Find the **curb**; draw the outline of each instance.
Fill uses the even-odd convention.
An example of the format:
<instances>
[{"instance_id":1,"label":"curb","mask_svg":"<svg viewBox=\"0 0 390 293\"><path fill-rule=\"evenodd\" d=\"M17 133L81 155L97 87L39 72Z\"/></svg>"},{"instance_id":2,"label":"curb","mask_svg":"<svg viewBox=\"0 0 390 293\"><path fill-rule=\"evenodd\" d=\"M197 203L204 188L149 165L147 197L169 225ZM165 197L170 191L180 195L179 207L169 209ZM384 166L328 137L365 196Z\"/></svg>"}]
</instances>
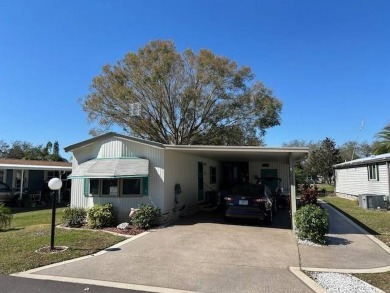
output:
<instances>
[{"instance_id":1,"label":"curb","mask_svg":"<svg viewBox=\"0 0 390 293\"><path fill-rule=\"evenodd\" d=\"M299 267L289 267L289 270L299 279L304 283L311 289L315 292L318 293L326 293L327 291L321 286L308 276L304 273L302 271Z\"/></svg>"}]
</instances>

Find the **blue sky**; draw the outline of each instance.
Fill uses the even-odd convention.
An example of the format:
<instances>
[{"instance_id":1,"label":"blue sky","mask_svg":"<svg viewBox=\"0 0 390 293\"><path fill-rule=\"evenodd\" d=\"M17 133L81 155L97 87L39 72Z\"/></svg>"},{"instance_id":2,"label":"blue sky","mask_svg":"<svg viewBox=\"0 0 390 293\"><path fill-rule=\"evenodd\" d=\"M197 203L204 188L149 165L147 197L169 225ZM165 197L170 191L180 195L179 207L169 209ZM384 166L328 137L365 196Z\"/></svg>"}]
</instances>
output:
<instances>
[{"instance_id":1,"label":"blue sky","mask_svg":"<svg viewBox=\"0 0 390 293\"><path fill-rule=\"evenodd\" d=\"M0 138L9 143L16 140L23 140L38 144L58 140L61 148L88 138L90 126L78 101L88 93L92 78L98 74L104 64L113 64L129 51L134 51L154 39L169 39L175 42L179 51L190 48L196 51L205 48L236 61L240 65L251 66L257 80L261 80L284 102L281 126L270 129L265 138L267 146L277 146L294 139L318 141L331 136L339 145L349 140L372 141L375 134L390 122L390 1L384 0L368 1L355 0L337 1L281 1L127 1L123 0L71 1L30 1L6 0L0 2ZM366 126L359 131L363 118Z\"/></svg>"}]
</instances>

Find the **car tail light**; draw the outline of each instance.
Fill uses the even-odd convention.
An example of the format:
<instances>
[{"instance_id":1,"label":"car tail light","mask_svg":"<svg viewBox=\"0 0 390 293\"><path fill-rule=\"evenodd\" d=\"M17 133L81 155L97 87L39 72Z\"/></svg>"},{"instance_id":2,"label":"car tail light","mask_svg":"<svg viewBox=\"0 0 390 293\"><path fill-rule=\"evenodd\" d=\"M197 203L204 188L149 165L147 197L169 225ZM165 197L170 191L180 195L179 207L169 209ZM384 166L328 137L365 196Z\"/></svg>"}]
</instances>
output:
<instances>
[{"instance_id":1,"label":"car tail light","mask_svg":"<svg viewBox=\"0 0 390 293\"><path fill-rule=\"evenodd\" d=\"M231 197L224 197L224 200L229 202L234 200L233 199L232 197Z\"/></svg>"}]
</instances>

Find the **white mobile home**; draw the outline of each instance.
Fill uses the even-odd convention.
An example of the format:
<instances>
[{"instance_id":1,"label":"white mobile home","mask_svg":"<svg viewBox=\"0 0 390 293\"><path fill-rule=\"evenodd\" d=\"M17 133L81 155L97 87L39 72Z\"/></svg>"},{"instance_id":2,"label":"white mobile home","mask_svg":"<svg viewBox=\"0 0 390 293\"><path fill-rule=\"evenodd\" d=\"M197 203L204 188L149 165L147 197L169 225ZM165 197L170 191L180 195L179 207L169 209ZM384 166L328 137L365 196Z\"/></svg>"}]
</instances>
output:
<instances>
[{"instance_id":1,"label":"white mobile home","mask_svg":"<svg viewBox=\"0 0 390 293\"><path fill-rule=\"evenodd\" d=\"M295 190L294 167L295 162L305 157L308 152L308 148L272 148L245 146L168 145L148 141L111 132L67 147L64 150L73 152L72 173L68 178L72 178L71 206L88 208L96 204L113 203L119 220L128 220L128 215L131 208L135 208L142 203L152 204L159 207L165 216L165 220L170 220L178 217L178 210L191 210L199 203L206 200L207 191L217 191L226 190L239 180L245 180L255 183L255 177L275 176L282 178L282 185L285 191L291 194L293 210L295 212Z\"/></svg>"},{"instance_id":2,"label":"white mobile home","mask_svg":"<svg viewBox=\"0 0 390 293\"><path fill-rule=\"evenodd\" d=\"M359 159L335 165L334 168L335 169L336 195L344 197L357 197L362 194L377 195L389 196L390 190L390 169L389 165L390 161L390 153Z\"/></svg>"}]
</instances>

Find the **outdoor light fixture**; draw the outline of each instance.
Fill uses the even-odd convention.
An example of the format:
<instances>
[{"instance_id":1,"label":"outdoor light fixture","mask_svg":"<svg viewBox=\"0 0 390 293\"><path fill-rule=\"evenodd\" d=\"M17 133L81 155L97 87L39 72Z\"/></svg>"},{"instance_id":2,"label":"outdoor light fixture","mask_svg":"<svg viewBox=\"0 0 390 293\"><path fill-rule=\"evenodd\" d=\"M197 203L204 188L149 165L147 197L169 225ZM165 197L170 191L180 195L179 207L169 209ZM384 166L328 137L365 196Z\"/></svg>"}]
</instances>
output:
<instances>
[{"instance_id":1,"label":"outdoor light fixture","mask_svg":"<svg viewBox=\"0 0 390 293\"><path fill-rule=\"evenodd\" d=\"M50 250L53 251L54 249L54 243L55 227L55 223L56 203L56 191L60 190L62 186L62 181L58 178L53 178L48 182L48 186L52 191L52 214L51 233L51 239Z\"/></svg>"}]
</instances>

